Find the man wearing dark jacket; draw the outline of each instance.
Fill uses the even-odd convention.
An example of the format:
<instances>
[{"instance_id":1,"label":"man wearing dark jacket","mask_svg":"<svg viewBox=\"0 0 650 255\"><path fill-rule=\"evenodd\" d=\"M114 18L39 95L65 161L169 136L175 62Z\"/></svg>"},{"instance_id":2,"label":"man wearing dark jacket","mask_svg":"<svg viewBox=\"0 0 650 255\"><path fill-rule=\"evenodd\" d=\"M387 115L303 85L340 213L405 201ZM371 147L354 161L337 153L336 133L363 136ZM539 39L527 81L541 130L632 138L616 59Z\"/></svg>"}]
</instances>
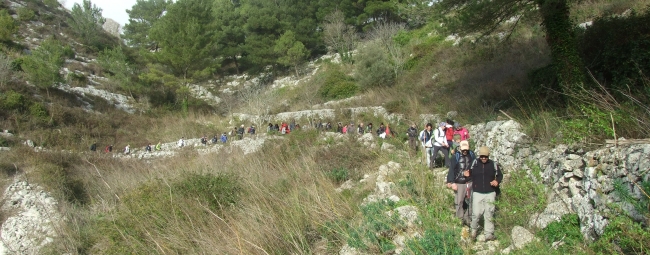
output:
<instances>
[{"instance_id":1,"label":"man wearing dark jacket","mask_svg":"<svg viewBox=\"0 0 650 255\"><path fill-rule=\"evenodd\" d=\"M470 168L475 159L475 156L473 152L469 151L469 145L468 141L460 141L460 150L455 152L451 160L451 166L449 169L447 177L447 187L453 189L456 193L455 200L456 216L462 220L463 224L469 226L470 222L469 211L469 205L465 201L467 185L471 185L471 177L465 175L465 172L469 174Z\"/></svg>"},{"instance_id":2,"label":"man wearing dark jacket","mask_svg":"<svg viewBox=\"0 0 650 255\"><path fill-rule=\"evenodd\" d=\"M494 233L493 215L495 208L496 189L502 180L503 176L496 162L489 159L490 150L486 147L479 148L479 161L471 167L469 173L465 176L471 176L472 180L472 185L471 208L472 208L471 235L472 240L475 240L478 232L478 225L480 217L484 215L484 227L485 241L489 241L496 240Z\"/></svg>"}]
</instances>

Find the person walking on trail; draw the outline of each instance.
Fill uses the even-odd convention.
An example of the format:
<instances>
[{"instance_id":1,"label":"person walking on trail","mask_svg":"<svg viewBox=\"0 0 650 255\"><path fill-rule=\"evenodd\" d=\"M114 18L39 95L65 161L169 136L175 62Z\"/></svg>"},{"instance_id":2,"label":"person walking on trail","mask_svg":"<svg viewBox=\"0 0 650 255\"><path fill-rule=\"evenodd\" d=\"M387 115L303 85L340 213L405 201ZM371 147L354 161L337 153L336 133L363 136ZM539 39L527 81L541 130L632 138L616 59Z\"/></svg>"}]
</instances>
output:
<instances>
[{"instance_id":1,"label":"person walking on trail","mask_svg":"<svg viewBox=\"0 0 650 255\"><path fill-rule=\"evenodd\" d=\"M124 154L126 155L130 154L131 150L130 149L130 145L127 145L124 150Z\"/></svg>"},{"instance_id":2,"label":"person walking on trail","mask_svg":"<svg viewBox=\"0 0 650 255\"><path fill-rule=\"evenodd\" d=\"M432 125L431 123L427 123L424 130L420 133L419 139L422 143L425 149L424 151L426 156L426 164L428 168L433 169L434 165L433 152L433 145L434 143Z\"/></svg>"},{"instance_id":3,"label":"person walking on trail","mask_svg":"<svg viewBox=\"0 0 650 255\"><path fill-rule=\"evenodd\" d=\"M392 132L389 126L389 124L386 124L385 129L384 139L385 138L393 137L392 136Z\"/></svg>"},{"instance_id":4,"label":"person walking on trail","mask_svg":"<svg viewBox=\"0 0 650 255\"><path fill-rule=\"evenodd\" d=\"M96 143L92 143L94 144L91 144L90 149L91 151L95 152L97 148L97 147Z\"/></svg>"},{"instance_id":5,"label":"person walking on trail","mask_svg":"<svg viewBox=\"0 0 650 255\"><path fill-rule=\"evenodd\" d=\"M467 195L467 186L472 185L470 176L468 176L472 164L476 158L473 152L469 150L470 148L468 141L460 141L459 151L455 153L451 160L451 166L449 169L446 181L446 186L456 192L455 201L456 217L458 217L464 224L469 226L471 221L469 215L469 204L464 201Z\"/></svg>"},{"instance_id":6,"label":"person walking on trail","mask_svg":"<svg viewBox=\"0 0 650 255\"><path fill-rule=\"evenodd\" d=\"M357 132L359 135L363 135L365 131L364 123L362 122L360 122L357 128Z\"/></svg>"},{"instance_id":7,"label":"person walking on trail","mask_svg":"<svg viewBox=\"0 0 650 255\"><path fill-rule=\"evenodd\" d=\"M455 147L453 140L454 135L454 131L453 127L454 123L452 120L447 120L445 128L445 136L450 150Z\"/></svg>"},{"instance_id":8,"label":"person walking on trail","mask_svg":"<svg viewBox=\"0 0 650 255\"><path fill-rule=\"evenodd\" d=\"M252 136L254 136L256 132L254 125L251 125L249 129L248 128L248 133Z\"/></svg>"},{"instance_id":9,"label":"person walking on trail","mask_svg":"<svg viewBox=\"0 0 650 255\"><path fill-rule=\"evenodd\" d=\"M490 151L488 147L481 147L479 150L479 158L464 175L472 178L472 183L471 206L472 210L471 221L471 237L474 241L478 233L479 221L482 216L484 220L484 227L485 241L497 240L494 234L494 226L493 219L495 208L495 202L497 189L503 178L502 172L499 168L497 163L489 158Z\"/></svg>"},{"instance_id":10,"label":"person walking on trail","mask_svg":"<svg viewBox=\"0 0 650 255\"><path fill-rule=\"evenodd\" d=\"M181 148L185 146L185 144L184 137L181 137L177 143L178 147Z\"/></svg>"},{"instance_id":11,"label":"person walking on trail","mask_svg":"<svg viewBox=\"0 0 650 255\"><path fill-rule=\"evenodd\" d=\"M220 138L221 142L225 144L227 142L227 138L226 133L223 133Z\"/></svg>"},{"instance_id":12,"label":"person walking on trail","mask_svg":"<svg viewBox=\"0 0 650 255\"><path fill-rule=\"evenodd\" d=\"M442 152L444 159L445 163L445 167L450 167L449 156L449 146L447 142L445 132L447 124L445 122L441 122L438 127L433 133L434 138L433 149L432 161L434 162L432 164L435 168L435 161L438 155L438 152Z\"/></svg>"},{"instance_id":13,"label":"person walking on trail","mask_svg":"<svg viewBox=\"0 0 650 255\"><path fill-rule=\"evenodd\" d=\"M150 143L147 143L149 144L145 147L145 151L149 153L152 152L152 147Z\"/></svg>"},{"instance_id":14,"label":"person walking on trail","mask_svg":"<svg viewBox=\"0 0 650 255\"><path fill-rule=\"evenodd\" d=\"M217 144L218 140L216 133L211 140L211 144Z\"/></svg>"},{"instance_id":15,"label":"person walking on trail","mask_svg":"<svg viewBox=\"0 0 650 255\"><path fill-rule=\"evenodd\" d=\"M347 134L348 130L348 126L346 125L342 127L342 132L343 134Z\"/></svg>"},{"instance_id":16,"label":"person walking on trail","mask_svg":"<svg viewBox=\"0 0 650 255\"><path fill-rule=\"evenodd\" d=\"M385 128L384 123L381 123L379 127L376 132L379 137L384 138L385 138L385 133L386 129Z\"/></svg>"},{"instance_id":17,"label":"person walking on trail","mask_svg":"<svg viewBox=\"0 0 650 255\"><path fill-rule=\"evenodd\" d=\"M238 140L242 140L243 138L243 134L245 133L245 129L243 123L237 130L237 134Z\"/></svg>"},{"instance_id":18,"label":"person walking on trail","mask_svg":"<svg viewBox=\"0 0 650 255\"><path fill-rule=\"evenodd\" d=\"M417 134L417 129L415 124L412 124L407 130L408 140L409 148L416 152L418 147L416 142L418 138L417 139L418 132Z\"/></svg>"},{"instance_id":19,"label":"person walking on trail","mask_svg":"<svg viewBox=\"0 0 650 255\"><path fill-rule=\"evenodd\" d=\"M468 141L470 139L470 135L468 130L457 122L455 122L454 125L454 137L458 135L459 136L461 141L466 140Z\"/></svg>"},{"instance_id":20,"label":"person walking on trail","mask_svg":"<svg viewBox=\"0 0 650 255\"><path fill-rule=\"evenodd\" d=\"M161 149L161 142L160 141L156 144L155 149L156 151L160 151Z\"/></svg>"},{"instance_id":21,"label":"person walking on trail","mask_svg":"<svg viewBox=\"0 0 650 255\"><path fill-rule=\"evenodd\" d=\"M200 139L200 141L203 145L207 145L207 138L204 134Z\"/></svg>"},{"instance_id":22,"label":"person walking on trail","mask_svg":"<svg viewBox=\"0 0 650 255\"><path fill-rule=\"evenodd\" d=\"M113 146L114 145L107 145L104 151L105 153L109 153L112 152Z\"/></svg>"}]
</instances>

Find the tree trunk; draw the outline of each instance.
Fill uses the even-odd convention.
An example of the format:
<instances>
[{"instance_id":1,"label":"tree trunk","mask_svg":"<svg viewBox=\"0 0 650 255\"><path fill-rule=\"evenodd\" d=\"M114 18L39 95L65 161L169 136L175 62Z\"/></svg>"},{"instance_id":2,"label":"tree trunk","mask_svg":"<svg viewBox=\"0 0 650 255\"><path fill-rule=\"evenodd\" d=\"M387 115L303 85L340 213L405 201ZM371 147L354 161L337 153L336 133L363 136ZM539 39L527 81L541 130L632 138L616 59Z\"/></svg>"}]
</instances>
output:
<instances>
[{"instance_id":1,"label":"tree trunk","mask_svg":"<svg viewBox=\"0 0 650 255\"><path fill-rule=\"evenodd\" d=\"M240 73L240 72L237 60L237 55L233 55L233 58L236 69L237 75L241 74Z\"/></svg>"},{"instance_id":2,"label":"tree trunk","mask_svg":"<svg viewBox=\"0 0 650 255\"><path fill-rule=\"evenodd\" d=\"M546 40L551 50L551 55L561 89L565 95L579 92L585 86L585 75L583 71L584 66L576 46L576 39L573 26L569 16L569 7L566 0L537 0L542 15L543 23L547 33Z\"/></svg>"}]
</instances>

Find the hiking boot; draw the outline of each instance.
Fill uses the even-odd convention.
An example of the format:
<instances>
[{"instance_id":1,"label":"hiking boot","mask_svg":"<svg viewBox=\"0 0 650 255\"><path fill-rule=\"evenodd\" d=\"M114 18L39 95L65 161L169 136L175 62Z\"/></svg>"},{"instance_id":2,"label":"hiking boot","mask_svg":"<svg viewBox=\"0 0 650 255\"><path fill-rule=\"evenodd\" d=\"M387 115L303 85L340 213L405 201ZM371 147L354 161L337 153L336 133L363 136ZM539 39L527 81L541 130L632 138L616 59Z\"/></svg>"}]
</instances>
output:
<instances>
[{"instance_id":1,"label":"hiking boot","mask_svg":"<svg viewBox=\"0 0 650 255\"><path fill-rule=\"evenodd\" d=\"M488 235L486 235L485 240L485 242L492 241L496 240L496 237L494 235L490 234Z\"/></svg>"},{"instance_id":2,"label":"hiking boot","mask_svg":"<svg viewBox=\"0 0 650 255\"><path fill-rule=\"evenodd\" d=\"M472 230L471 232L470 239L471 241L475 241L477 237L478 233L477 230Z\"/></svg>"}]
</instances>

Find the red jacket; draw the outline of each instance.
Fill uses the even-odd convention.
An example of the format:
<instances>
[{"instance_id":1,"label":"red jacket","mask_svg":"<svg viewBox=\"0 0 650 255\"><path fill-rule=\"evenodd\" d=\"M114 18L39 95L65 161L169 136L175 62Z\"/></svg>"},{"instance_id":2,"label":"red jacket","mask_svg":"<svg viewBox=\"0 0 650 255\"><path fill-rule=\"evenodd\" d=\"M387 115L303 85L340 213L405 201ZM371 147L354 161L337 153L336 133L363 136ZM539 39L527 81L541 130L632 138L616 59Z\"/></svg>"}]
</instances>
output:
<instances>
[{"instance_id":1,"label":"red jacket","mask_svg":"<svg viewBox=\"0 0 650 255\"><path fill-rule=\"evenodd\" d=\"M453 140L454 131L453 128L446 128L445 132L446 138L449 141Z\"/></svg>"},{"instance_id":2,"label":"red jacket","mask_svg":"<svg viewBox=\"0 0 650 255\"><path fill-rule=\"evenodd\" d=\"M469 132L465 127L461 127L460 129L456 130L454 130L454 135L456 134L460 135L461 140L469 140L470 137Z\"/></svg>"}]
</instances>

